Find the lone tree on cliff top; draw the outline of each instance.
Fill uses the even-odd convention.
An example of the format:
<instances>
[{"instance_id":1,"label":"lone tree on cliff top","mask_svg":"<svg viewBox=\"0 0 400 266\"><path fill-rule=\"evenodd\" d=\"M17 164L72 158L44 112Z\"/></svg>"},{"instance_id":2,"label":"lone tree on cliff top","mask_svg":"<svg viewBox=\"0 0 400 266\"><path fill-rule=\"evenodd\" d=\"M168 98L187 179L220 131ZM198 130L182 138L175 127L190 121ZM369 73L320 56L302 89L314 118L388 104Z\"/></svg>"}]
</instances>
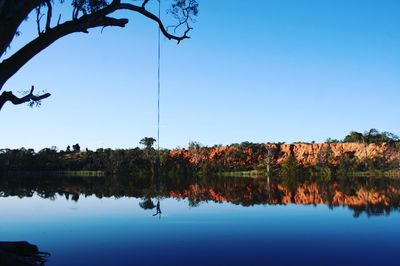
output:
<instances>
[{"instance_id":1,"label":"lone tree on cliff top","mask_svg":"<svg viewBox=\"0 0 400 266\"><path fill-rule=\"evenodd\" d=\"M113 26L124 27L128 22L128 18L115 18L116 11L124 10L142 15L157 23L162 33L167 39L179 42L190 37L188 35L194 18L198 13L198 0L167 0L171 5L168 13L176 20L176 24L166 27L156 14L148 10L149 2L158 0L70 0L0 0L0 58L4 60L0 64L0 93L8 80L35 56L59 39L73 33L86 33L92 28ZM14 37L19 35L18 27L27 19L29 15L35 18L38 36L14 53L4 59L6 52L11 45ZM38 95L34 93L33 85L28 94L22 97L18 97L11 91L3 91L0 97L0 110L8 100L15 105L26 103L33 105L50 96L49 93ZM53 10L60 4L67 4L68 1L71 6L71 20L63 20L60 13Z\"/></svg>"}]
</instances>

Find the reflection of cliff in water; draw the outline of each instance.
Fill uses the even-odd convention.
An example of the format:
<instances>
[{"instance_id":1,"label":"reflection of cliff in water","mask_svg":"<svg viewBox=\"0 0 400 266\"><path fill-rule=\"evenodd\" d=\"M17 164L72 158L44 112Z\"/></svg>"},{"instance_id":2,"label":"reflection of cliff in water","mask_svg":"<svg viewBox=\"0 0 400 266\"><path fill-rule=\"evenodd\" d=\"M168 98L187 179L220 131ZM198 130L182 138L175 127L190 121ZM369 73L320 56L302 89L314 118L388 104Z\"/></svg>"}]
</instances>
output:
<instances>
[{"instance_id":1,"label":"reflection of cliff in water","mask_svg":"<svg viewBox=\"0 0 400 266\"><path fill-rule=\"evenodd\" d=\"M147 200L160 196L164 198L169 197L184 199L188 199L190 205L194 206L207 201L228 202L245 206L260 204L287 204L291 203L300 204L324 204L330 207L341 206L347 206L353 210L356 217L364 211L369 215L376 215L387 214L393 211L397 211L400 205L400 181L387 178L339 178L334 181L324 181L314 182L308 181L297 183L298 187L287 189L283 183L262 178L256 179L237 177L196 177L192 178L182 177L163 177L161 181L159 192L153 179L148 177L31 177L27 176L21 177L14 176L12 177L0 177L0 196L5 197L10 196L29 197L36 193L41 197L50 199L59 196L78 201L80 196L113 197L133 197Z\"/></svg>"}]
</instances>

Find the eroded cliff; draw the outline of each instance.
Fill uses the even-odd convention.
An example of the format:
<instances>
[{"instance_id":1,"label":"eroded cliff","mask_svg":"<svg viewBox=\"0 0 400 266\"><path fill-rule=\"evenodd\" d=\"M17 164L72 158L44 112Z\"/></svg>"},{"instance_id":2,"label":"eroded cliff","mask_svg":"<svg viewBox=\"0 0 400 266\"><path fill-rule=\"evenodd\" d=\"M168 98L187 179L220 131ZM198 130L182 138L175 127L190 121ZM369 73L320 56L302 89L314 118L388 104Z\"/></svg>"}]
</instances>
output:
<instances>
[{"instance_id":1,"label":"eroded cliff","mask_svg":"<svg viewBox=\"0 0 400 266\"><path fill-rule=\"evenodd\" d=\"M372 144L356 143L333 143L329 144L325 143L321 144L302 143L296 144L259 144L237 145L221 146L171 150L169 155L171 159L184 161L192 165L200 165L205 162L215 164L224 167L244 167L264 165L269 161L270 164L281 164L290 155L294 156L299 163L303 165L315 165L319 163L329 163L336 164L343 158L351 158L358 162L369 160L379 160L387 164L399 164L400 160L400 143L393 142L393 143Z\"/></svg>"}]
</instances>

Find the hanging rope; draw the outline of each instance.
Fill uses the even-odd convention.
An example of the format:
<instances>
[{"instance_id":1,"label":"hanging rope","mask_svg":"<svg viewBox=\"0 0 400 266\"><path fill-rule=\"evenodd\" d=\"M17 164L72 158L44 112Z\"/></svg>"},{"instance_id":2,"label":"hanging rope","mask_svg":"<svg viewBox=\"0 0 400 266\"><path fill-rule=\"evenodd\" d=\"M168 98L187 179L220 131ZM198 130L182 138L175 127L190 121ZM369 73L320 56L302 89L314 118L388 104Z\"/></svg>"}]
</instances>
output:
<instances>
[{"instance_id":1,"label":"hanging rope","mask_svg":"<svg viewBox=\"0 0 400 266\"><path fill-rule=\"evenodd\" d=\"M159 26L158 28L158 73L157 80L158 78L158 83L157 90L158 88L157 101L157 144L158 162L158 166L159 168L160 158L160 89L161 85L160 78L160 74L161 66L160 68L161 62L161 31ZM161 0L158 0L159 5L158 6L158 18L161 19Z\"/></svg>"},{"instance_id":2,"label":"hanging rope","mask_svg":"<svg viewBox=\"0 0 400 266\"><path fill-rule=\"evenodd\" d=\"M161 81L160 77L161 71L161 31L159 26L158 28L158 56L157 65L158 69L157 78L157 174L156 172L157 178L157 199L156 212L157 213L152 216L156 216L158 214L160 220L161 218L160 196L160 97ZM161 21L161 0L158 0L158 17Z\"/></svg>"}]
</instances>

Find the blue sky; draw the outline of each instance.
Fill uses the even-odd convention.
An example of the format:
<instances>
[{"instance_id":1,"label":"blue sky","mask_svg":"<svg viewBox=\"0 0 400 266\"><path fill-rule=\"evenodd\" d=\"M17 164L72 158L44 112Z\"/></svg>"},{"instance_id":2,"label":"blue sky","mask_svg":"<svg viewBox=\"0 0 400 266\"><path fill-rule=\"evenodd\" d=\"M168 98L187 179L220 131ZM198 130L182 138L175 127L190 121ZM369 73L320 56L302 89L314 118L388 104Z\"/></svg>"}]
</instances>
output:
<instances>
[{"instance_id":1,"label":"blue sky","mask_svg":"<svg viewBox=\"0 0 400 266\"><path fill-rule=\"evenodd\" d=\"M197 141L205 145L226 144L245 141L262 142L324 141L327 137L342 138L351 130L362 131L372 128L400 134L399 114L400 110L400 2L396 0L255 0L251 2L226 0L200 0L200 13L190 39L179 44L162 39L161 138L160 145L167 148L184 147L191 141ZM130 21L126 28L106 28L103 32L91 29L90 34L74 34L60 40L34 58L5 85L4 90L23 91L34 85L39 90L45 89L53 95L38 108L6 104L0 113L2 128L0 147L18 148L23 147L39 149L52 146L62 149L74 143L93 149L100 147L123 148L136 147L143 136L156 136L157 108L157 29L154 23L135 14L127 14ZM22 35L15 40L9 54L35 35L35 24L32 17L21 27Z\"/></svg>"}]
</instances>

